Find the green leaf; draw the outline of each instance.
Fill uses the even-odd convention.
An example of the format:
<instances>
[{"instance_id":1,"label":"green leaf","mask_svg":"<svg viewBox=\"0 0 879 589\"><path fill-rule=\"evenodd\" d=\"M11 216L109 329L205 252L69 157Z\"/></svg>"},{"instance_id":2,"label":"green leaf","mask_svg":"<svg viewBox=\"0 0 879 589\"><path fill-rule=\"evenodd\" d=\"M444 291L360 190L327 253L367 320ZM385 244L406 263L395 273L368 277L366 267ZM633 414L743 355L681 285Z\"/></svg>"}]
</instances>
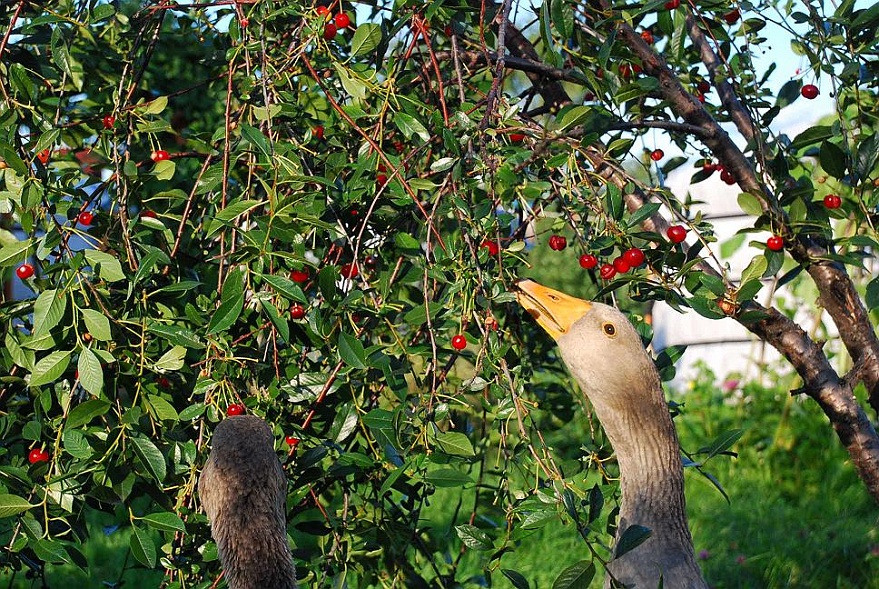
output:
<instances>
[{"instance_id":1,"label":"green leaf","mask_svg":"<svg viewBox=\"0 0 879 589\"><path fill-rule=\"evenodd\" d=\"M798 79L790 80L783 85L779 92L775 103L778 108L783 108L795 101L799 97L802 86L802 81Z\"/></svg>"},{"instance_id":2,"label":"green leaf","mask_svg":"<svg viewBox=\"0 0 879 589\"><path fill-rule=\"evenodd\" d=\"M622 195L620 189L613 184L608 184L606 188L605 197L605 202L608 214L616 220L620 220L622 218L624 211Z\"/></svg>"},{"instance_id":3,"label":"green leaf","mask_svg":"<svg viewBox=\"0 0 879 589\"><path fill-rule=\"evenodd\" d=\"M144 114L160 114L167 108L168 102L168 96L159 96L150 101L138 106L137 110Z\"/></svg>"},{"instance_id":4,"label":"green leaf","mask_svg":"<svg viewBox=\"0 0 879 589\"><path fill-rule=\"evenodd\" d=\"M640 545L649 538L652 534L651 530L645 526L637 525L629 525L625 530L616 544L614 548L614 558L619 558Z\"/></svg>"},{"instance_id":5,"label":"green leaf","mask_svg":"<svg viewBox=\"0 0 879 589\"><path fill-rule=\"evenodd\" d=\"M166 475L166 466L165 457L152 441L145 437L131 437L129 440L135 454L151 476L159 483L163 481Z\"/></svg>"},{"instance_id":6,"label":"green leaf","mask_svg":"<svg viewBox=\"0 0 879 589\"><path fill-rule=\"evenodd\" d=\"M762 281L758 279L751 279L741 285L737 291L737 301L740 303L746 301L752 300L757 293L762 289L763 285Z\"/></svg>"},{"instance_id":7,"label":"green leaf","mask_svg":"<svg viewBox=\"0 0 879 589\"><path fill-rule=\"evenodd\" d=\"M559 122L559 131L565 131L575 126L579 125L583 122L588 119L593 108L585 106L577 106L564 110L561 114L561 119Z\"/></svg>"},{"instance_id":8,"label":"green leaf","mask_svg":"<svg viewBox=\"0 0 879 589\"><path fill-rule=\"evenodd\" d=\"M35 387L52 383L62 376L69 364L71 353L70 351L54 351L49 354L37 362L32 373L29 385Z\"/></svg>"},{"instance_id":9,"label":"green leaf","mask_svg":"<svg viewBox=\"0 0 879 589\"><path fill-rule=\"evenodd\" d=\"M421 122L416 119L412 116L401 112L397 112L394 117L394 122L397 127L407 139L411 139L412 135L416 135L425 142L430 141L430 134Z\"/></svg>"},{"instance_id":10,"label":"green leaf","mask_svg":"<svg viewBox=\"0 0 879 589\"><path fill-rule=\"evenodd\" d=\"M148 331L161 337L173 345L196 349L203 349L205 345L198 335L192 331L178 325L166 325L153 322L148 325Z\"/></svg>"},{"instance_id":11,"label":"green leaf","mask_svg":"<svg viewBox=\"0 0 879 589\"><path fill-rule=\"evenodd\" d=\"M125 276L120 263L116 257L108 253L98 250L88 249L84 251L85 259L93 266L97 268L99 277L108 282L114 282L124 280Z\"/></svg>"},{"instance_id":12,"label":"green leaf","mask_svg":"<svg viewBox=\"0 0 879 589\"><path fill-rule=\"evenodd\" d=\"M42 292L37 298L34 304L34 335L37 336L49 333L60 321L64 315L67 305L67 294L63 291L58 291L54 289L50 289Z\"/></svg>"},{"instance_id":13,"label":"green leaf","mask_svg":"<svg viewBox=\"0 0 879 589\"><path fill-rule=\"evenodd\" d=\"M162 397L155 395L148 395L147 398L152 411L157 419L161 420L178 421L179 416L174 406Z\"/></svg>"},{"instance_id":14,"label":"green leaf","mask_svg":"<svg viewBox=\"0 0 879 589\"><path fill-rule=\"evenodd\" d=\"M340 332L338 342L338 349L340 357L346 364L356 369L363 369L368 367L366 363L366 354L362 342L354 336L344 332Z\"/></svg>"},{"instance_id":15,"label":"green leaf","mask_svg":"<svg viewBox=\"0 0 879 589\"><path fill-rule=\"evenodd\" d=\"M474 456L475 454L471 441L465 434L458 432L440 432L435 434L434 439L438 447L445 453L453 456L470 457Z\"/></svg>"},{"instance_id":16,"label":"green leaf","mask_svg":"<svg viewBox=\"0 0 879 589\"><path fill-rule=\"evenodd\" d=\"M155 164L152 169L152 174L159 180L165 181L173 179L176 169L176 163L171 160L163 160L156 163Z\"/></svg>"},{"instance_id":17,"label":"green leaf","mask_svg":"<svg viewBox=\"0 0 879 589\"><path fill-rule=\"evenodd\" d=\"M474 482L472 478L467 474L452 468L443 468L428 472L425 476L425 480L437 487L462 487Z\"/></svg>"},{"instance_id":18,"label":"green leaf","mask_svg":"<svg viewBox=\"0 0 879 589\"><path fill-rule=\"evenodd\" d=\"M740 193L738 196L738 203L743 212L752 216L759 216L763 213L763 208L761 200L751 193Z\"/></svg>"},{"instance_id":19,"label":"green leaf","mask_svg":"<svg viewBox=\"0 0 879 589\"><path fill-rule=\"evenodd\" d=\"M244 300L243 293L238 293L231 298L224 301L213 315L209 324L207 334L212 335L225 330L232 326L237 320L243 310Z\"/></svg>"},{"instance_id":20,"label":"green leaf","mask_svg":"<svg viewBox=\"0 0 879 589\"><path fill-rule=\"evenodd\" d=\"M187 352L183 346L174 346L166 352L162 356L155 364L153 368L157 371L161 372L166 371L176 371L181 369Z\"/></svg>"},{"instance_id":21,"label":"green leaf","mask_svg":"<svg viewBox=\"0 0 879 589\"><path fill-rule=\"evenodd\" d=\"M493 543L489 536L482 530L473 525L463 524L454 527L457 535L467 547L477 550L489 550L493 549Z\"/></svg>"},{"instance_id":22,"label":"green leaf","mask_svg":"<svg viewBox=\"0 0 879 589\"><path fill-rule=\"evenodd\" d=\"M333 63L337 75L341 84L344 89L351 97L357 101L361 101L367 96L367 87L363 80L355 76L347 69L337 62Z\"/></svg>"},{"instance_id":23,"label":"green leaf","mask_svg":"<svg viewBox=\"0 0 879 589\"><path fill-rule=\"evenodd\" d=\"M365 23L358 26L351 41L351 56L354 57L364 55L373 51L378 47L382 40L382 31L380 25L372 23Z\"/></svg>"},{"instance_id":24,"label":"green leaf","mask_svg":"<svg viewBox=\"0 0 879 589\"><path fill-rule=\"evenodd\" d=\"M30 503L23 498L12 494L0 494L0 518L5 518L13 516L37 506Z\"/></svg>"},{"instance_id":25,"label":"green leaf","mask_svg":"<svg viewBox=\"0 0 879 589\"><path fill-rule=\"evenodd\" d=\"M110 341L112 337L109 320L104 314L97 310L93 309L81 309L82 317L88 332L94 339L101 341Z\"/></svg>"},{"instance_id":26,"label":"green leaf","mask_svg":"<svg viewBox=\"0 0 879 589\"><path fill-rule=\"evenodd\" d=\"M142 564L148 568L153 569L156 565L157 557L157 553L155 545L148 532L137 526L132 526L132 534L129 543L132 555Z\"/></svg>"},{"instance_id":27,"label":"green leaf","mask_svg":"<svg viewBox=\"0 0 879 589\"><path fill-rule=\"evenodd\" d=\"M111 405L109 402L99 399L89 399L75 406L69 413L64 428L73 429L79 428L90 423L93 418L105 414Z\"/></svg>"},{"instance_id":28,"label":"green leaf","mask_svg":"<svg viewBox=\"0 0 879 589\"><path fill-rule=\"evenodd\" d=\"M705 461L727 451L741 438L744 433L744 429L734 429L722 433L718 436L707 446L700 449L697 454L707 454Z\"/></svg>"},{"instance_id":29,"label":"green leaf","mask_svg":"<svg viewBox=\"0 0 879 589\"><path fill-rule=\"evenodd\" d=\"M258 129L249 125L242 123L239 128L242 136L246 141L255 147L261 152L265 159L265 161L269 161L272 156L272 150L265 135Z\"/></svg>"},{"instance_id":30,"label":"green leaf","mask_svg":"<svg viewBox=\"0 0 879 589\"><path fill-rule=\"evenodd\" d=\"M242 215L256 208L265 204L265 201L251 200L241 200L228 204L225 208L218 212L210 223L206 233L206 237L211 237L219 231L223 226L227 225Z\"/></svg>"},{"instance_id":31,"label":"green leaf","mask_svg":"<svg viewBox=\"0 0 879 589\"><path fill-rule=\"evenodd\" d=\"M33 244L33 240L29 238L13 243L11 243L0 248L0 267L15 266L24 262L28 251Z\"/></svg>"},{"instance_id":32,"label":"green leaf","mask_svg":"<svg viewBox=\"0 0 879 589\"><path fill-rule=\"evenodd\" d=\"M37 557L43 562L57 564L69 564L71 560L69 555L60 541L43 538L39 540L32 546Z\"/></svg>"},{"instance_id":33,"label":"green leaf","mask_svg":"<svg viewBox=\"0 0 879 589\"><path fill-rule=\"evenodd\" d=\"M648 219L659 210L662 204L654 202L650 202L645 204L631 214L631 215L626 222L627 227L634 227L639 225L644 221Z\"/></svg>"},{"instance_id":34,"label":"green leaf","mask_svg":"<svg viewBox=\"0 0 879 589\"><path fill-rule=\"evenodd\" d=\"M516 589L530 589L530 585L523 575L514 570L508 569L501 569L502 574L511 582Z\"/></svg>"},{"instance_id":35,"label":"green leaf","mask_svg":"<svg viewBox=\"0 0 879 589\"><path fill-rule=\"evenodd\" d=\"M583 560L564 569L553 582L552 589L588 589L595 574L595 568L592 562Z\"/></svg>"},{"instance_id":36,"label":"green leaf","mask_svg":"<svg viewBox=\"0 0 879 589\"><path fill-rule=\"evenodd\" d=\"M264 311L282 339L287 343L290 339L289 325L286 319L280 315L278 309L269 300L262 298L259 301Z\"/></svg>"},{"instance_id":37,"label":"green leaf","mask_svg":"<svg viewBox=\"0 0 879 589\"><path fill-rule=\"evenodd\" d=\"M763 275L767 269L768 263L764 256L757 256L751 260L751 261L742 273L740 280L742 284L755 279L759 280Z\"/></svg>"},{"instance_id":38,"label":"green leaf","mask_svg":"<svg viewBox=\"0 0 879 589\"><path fill-rule=\"evenodd\" d=\"M274 275L260 275L260 278L268 284L280 294L293 301L304 303L308 302L307 298L300 287L293 281L286 278Z\"/></svg>"},{"instance_id":39,"label":"green leaf","mask_svg":"<svg viewBox=\"0 0 879 589\"><path fill-rule=\"evenodd\" d=\"M65 451L75 458L83 460L91 459L94 451L89 444L85 435L79 429L71 429L65 428L62 437L63 446Z\"/></svg>"},{"instance_id":40,"label":"green leaf","mask_svg":"<svg viewBox=\"0 0 879 589\"><path fill-rule=\"evenodd\" d=\"M846 156L843 150L835 144L825 140L821 145L819 153L819 161L823 169L831 176L838 179L842 179L846 174L847 163L846 162Z\"/></svg>"},{"instance_id":41,"label":"green leaf","mask_svg":"<svg viewBox=\"0 0 879 589\"><path fill-rule=\"evenodd\" d=\"M795 151L812 144L818 143L836 136L831 126L814 126L800 133L791 143L791 149Z\"/></svg>"},{"instance_id":42,"label":"green leaf","mask_svg":"<svg viewBox=\"0 0 879 589\"><path fill-rule=\"evenodd\" d=\"M80 352L77 367L80 383L86 391L96 396L101 394L104 382L103 372L100 361L94 353L88 348L83 348Z\"/></svg>"},{"instance_id":43,"label":"green leaf","mask_svg":"<svg viewBox=\"0 0 879 589\"><path fill-rule=\"evenodd\" d=\"M573 34L573 30L574 16L569 3L562 0L552 0L551 7L552 23L562 38L569 39Z\"/></svg>"},{"instance_id":44,"label":"green leaf","mask_svg":"<svg viewBox=\"0 0 879 589\"><path fill-rule=\"evenodd\" d=\"M158 512L146 515L142 519L151 527L160 531L185 533L186 529L183 521L177 514L170 512Z\"/></svg>"}]
</instances>

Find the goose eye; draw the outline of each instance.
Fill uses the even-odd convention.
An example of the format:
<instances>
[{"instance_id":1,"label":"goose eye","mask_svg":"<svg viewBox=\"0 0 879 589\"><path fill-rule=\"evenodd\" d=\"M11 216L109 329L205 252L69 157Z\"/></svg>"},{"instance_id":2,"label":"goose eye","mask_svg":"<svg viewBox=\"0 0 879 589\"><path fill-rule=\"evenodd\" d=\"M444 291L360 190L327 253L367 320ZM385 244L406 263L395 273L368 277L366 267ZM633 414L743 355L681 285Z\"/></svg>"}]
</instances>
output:
<instances>
[{"instance_id":1,"label":"goose eye","mask_svg":"<svg viewBox=\"0 0 879 589\"><path fill-rule=\"evenodd\" d=\"M616 330L615 326L611 323L605 323L601 326L605 334L612 337L616 335Z\"/></svg>"},{"instance_id":2,"label":"goose eye","mask_svg":"<svg viewBox=\"0 0 879 589\"><path fill-rule=\"evenodd\" d=\"M551 294L549 294L548 297L549 298L554 301L558 301L560 300L558 296Z\"/></svg>"}]
</instances>

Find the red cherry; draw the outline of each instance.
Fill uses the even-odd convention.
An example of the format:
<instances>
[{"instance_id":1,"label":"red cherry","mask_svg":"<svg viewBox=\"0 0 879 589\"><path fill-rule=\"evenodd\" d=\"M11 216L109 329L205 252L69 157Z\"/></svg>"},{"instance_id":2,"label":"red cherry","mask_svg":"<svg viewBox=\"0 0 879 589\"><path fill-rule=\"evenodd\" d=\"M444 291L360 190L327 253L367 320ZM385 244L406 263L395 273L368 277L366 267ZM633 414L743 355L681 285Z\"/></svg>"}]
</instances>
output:
<instances>
[{"instance_id":1,"label":"red cherry","mask_svg":"<svg viewBox=\"0 0 879 589\"><path fill-rule=\"evenodd\" d=\"M304 318L306 314L306 310L300 303L295 303L291 306L290 311L291 317L296 320Z\"/></svg>"},{"instance_id":2,"label":"red cherry","mask_svg":"<svg viewBox=\"0 0 879 589\"><path fill-rule=\"evenodd\" d=\"M631 267L629 263L621 256L618 257L613 260L613 266L616 271L620 273L625 273L629 271Z\"/></svg>"},{"instance_id":3,"label":"red cherry","mask_svg":"<svg viewBox=\"0 0 879 589\"><path fill-rule=\"evenodd\" d=\"M737 9L735 9L723 15L723 18L727 24L731 25L735 23L739 20L740 16L740 11Z\"/></svg>"},{"instance_id":4,"label":"red cherry","mask_svg":"<svg viewBox=\"0 0 879 589\"><path fill-rule=\"evenodd\" d=\"M87 226L91 224L95 215L91 211L82 211L78 216L78 223L82 225Z\"/></svg>"},{"instance_id":5,"label":"red cherry","mask_svg":"<svg viewBox=\"0 0 879 589\"><path fill-rule=\"evenodd\" d=\"M235 403L234 404L230 404L227 408L226 412L227 416L231 416L240 415L244 413L245 409L244 405Z\"/></svg>"},{"instance_id":6,"label":"red cherry","mask_svg":"<svg viewBox=\"0 0 879 589\"><path fill-rule=\"evenodd\" d=\"M116 118L112 115L105 115L102 119L102 124L105 129L111 129L114 127Z\"/></svg>"},{"instance_id":7,"label":"red cherry","mask_svg":"<svg viewBox=\"0 0 879 589\"><path fill-rule=\"evenodd\" d=\"M21 280L25 280L33 276L35 271L33 265L28 263L24 263L16 269L16 274Z\"/></svg>"},{"instance_id":8,"label":"red cherry","mask_svg":"<svg viewBox=\"0 0 879 589\"><path fill-rule=\"evenodd\" d=\"M324 127L321 125L316 125L313 130L313 134L317 139L322 140L324 137Z\"/></svg>"},{"instance_id":9,"label":"red cherry","mask_svg":"<svg viewBox=\"0 0 879 589\"><path fill-rule=\"evenodd\" d=\"M44 149L37 154L37 157L42 164L47 164L50 158L51 153L49 149Z\"/></svg>"},{"instance_id":10,"label":"red cherry","mask_svg":"<svg viewBox=\"0 0 879 589\"><path fill-rule=\"evenodd\" d=\"M680 225L675 225L669 227L666 232L667 236L671 242L676 244L681 242L685 240L687 232L686 228Z\"/></svg>"},{"instance_id":11,"label":"red cherry","mask_svg":"<svg viewBox=\"0 0 879 589\"><path fill-rule=\"evenodd\" d=\"M328 7L323 5L317 7L316 11L319 16L323 16L325 17L330 14L330 11Z\"/></svg>"},{"instance_id":12,"label":"red cherry","mask_svg":"<svg viewBox=\"0 0 879 589\"><path fill-rule=\"evenodd\" d=\"M585 269L590 269L595 268L598 264L598 260L596 256L591 254L584 254L580 256L579 261L580 266Z\"/></svg>"},{"instance_id":13,"label":"red cherry","mask_svg":"<svg viewBox=\"0 0 879 589\"><path fill-rule=\"evenodd\" d=\"M824 197L823 202L824 206L829 209L837 209L841 206L842 200L838 195L833 194L829 194Z\"/></svg>"},{"instance_id":14,"label":"red cherry","mask_svg":"<svg viewBox=\"0 0 879 589\"><path fill-rule=\"evenodd\" d=\"M678 8L680 5L680 0L669 0L664 4L664 8L668 10L672 10Z\"/></svg>"},{"instance_id":15,"label":"red cherry","mask_svg":"<svg viewBox=\"0 0 879 589\"><path fill-rule=\"evenodd\" d=\"M642 250L636 247L632 247L624 252L622 256L624 260L628 263L630 267L635 268L639 267L645 260L645 256Z\"/></svg>"},{"instance_id":16,"label":"red cherry","mask_svg":"<svg viewBox=\"0 0 879 589\"><path fill-rule=\"evenodd\" d=\"M152 218L157 218L157 216L155 212L151 210L147 209L146 209L141 212L141 217Z\"/></svg>"},{"instance_id":17,"label":"red cherry","mask_svg":"<svg viewBox=\"0 0 879 589\"><path fill-rule=\"evenodd\" d=\"M350 24L350 18L347 14L343 13L338 13L335 17L334 22L338 29L343 29L347 28Z\"/></svg>"},{"instance_id":18,"label":"red cherry","mask_svg":"<svg viewBox=\"0 0 879 589\"><path fill-rule=\"evenodd\" d=\"M662 149L656 149L651 152L650 156L653 161L657 162L661 160L664 156L664 153Z\"/></svg>"},{"instance_id":19,"label":"red cherry","mask_svg":"<svg viewBox=\"0 0 879 589\"><path fill-rule=\"evenodd\" d=\"M819 94L819 89L813 84L805 84L801 89L801 95L805 98L810 100L816 98Z\"/></svg>"},{"instance_id":20,"label":"red cherry","mask_svg":"<svg viewBox=\"0 0 879 589\"><path fill-rule=\"evenodd\" d=\"M521 133L511 133L509 136L510 140L515 143L519 143L523 142L526 136L525 134Z\"/></svg>"},{"instance_id":21,"label":"red cherry","mask_svg":"<svg viewBox=\"0 0 879 589\"><path fill-rule=\"evenodd\" d=\"M326 23L323 33L323 38L326 40L331 40L336 36L337 32L337 28L335 24L331 23Z\"/></svg>"},{"instance_id":22,"label":"red cherry","mask_svg":"<svg viewBox=\"0 0 879 589\"><path fill-rule=\"evenodd\" d=\"M249 24L249 20L246 18L242 18L239 23L241 28L247 28Z\"/></svg>"},{"instance_id":23,"label":"red cherry","mask_svg":"<svg viewBox=\"0 0 879 589\"><path fill-rule=\"evenodd\" d=\"M499 246L496 241L490 240L486 240L482 242L481 247L487 249L490 256L493 257L498 255L499 251Z\"/></svg>"},{"instance_id":24,"label":"red cherry","mask_svg":"<svg viewBox=\"0 0 879 589\"><path fill-rule=\"evenodd\" d=\"M549 247L556 251L561 251L565 249L567 245L566 237L558 235L552 235L549 240Z\"/></svg>"},{"instance_id":25,"label":"red cherry","mask_svg":"<svg viewBox=\"0 0 879 589\"><path fill-rule=\"evenodd\" d=\"M705 93L709 92L711 88L711 86L709 82L705 80L700 80L697 85L697 88L700 92Z\"/></svg>"},{"instance_id":26,"label":"red cherry","mask_svg":"<svg viewBox=\"0 0 879 589\"><path fill-rule=\"evenodd\" d=\"M647 30L645 30L641 32L641 36L644 41L649 44L653 44L654 42L654 37L651 31Z\"/></svg>"},{"instance_id":27,"label":"red cherry","mask_svg":"<svg viewBox=\"0 0 879 589\"><path fill-rule=\"evenodd\" d=\"M616 274L616 270L614 265L605 263L601 267L599 271L600 277L605 280L611 280Z\"/></svg>"},{"instance_id":28,"label":"red cherry","mask_svg":"<svg viewBox=\"0 0 879 589\"><path fill-rule=\"evenodd\" d=\"M632 74L632 68L629 64L625 63L620 66L619 71L621 76L626 79L630 78Z\"/></svg>"},{"instance_id":29,"label":"red cherry","mask_svg":"<svg viewBox=\"0 0 879 589\"><path fill-rule=\"evenodd\" d=\"M297 437L290 435L289 435L285 437L285 441L290 448L295 448L300 442L300 441Z\"/></svg>"},{"instance_id":30,"label":"red cherry","mask_svg":"<svg viewBox=\"0 0 879 589\"><path fill-rule=\"evenodd\" d=\"M156 381L159 387L164 388L162 389L167 389L171 387L171 383L169 379L167 377L163 376L159 376Z\"/></svg>"},{"instance_id":31,"label":"red cherry","mask_svg":"<svg viewBox=\"0 0 879 589\"><path fill-rule=\"evenodd\" d=\"M458 334L453 337L451 341L452 347L456 350L462 350L466 347L467 343L465 336Z\"/></svg>"},{"instance_id":32,"label":"red cherry","mask_svg":"<svg viewBox=\"0 0 879 589\"><path fill-rule=\"evenodd\" d=\"M343 277L348 278L353 278L359 275L359 270L356 264L350 263L345 263L340 268L340 273Z\"/></svg>"},{"instance_id":33,"label":"red cherry","mask_svg":"<svg viewBox=\"0 0 879 589\"><path fill-rule=\"evenodd\" d=\"M706 102L706 98L704 94L705 93L698 92L700 93L697 93L696 97L699 102L704 104Z\"/></svg>"},{"instance_id":34,"label":"red cherry","mask_svg":"<svg viewBox=\"0 0 879 589\"><path fill-rule=\"evenodd\" d=\"M39 448L35 448L29 451L28 458L29 464L35 464L41 462L45 462L49 460L49 455L48 451Z\"/></svg>"},{"instance_id":35,"label":"red cherry","mask_svg":"<svg viewBox=\"0 0 879 589\"><path fill-rule=\"evenodd\" d=\"M702 167L704 172L709 175L713 174L717 169L717 165L709 160L705 160Z\"/></svg>"},{"instance_id":36,"label":"red cherry","mask_svg":"<svg viewBox=\"0 0 879 589\"><path fill-rule=\"evenodd\" d=\"M170 155L168 151L164 150L155 150L151 155L151 159L155 162L165 161L170 159Z\"/></svg>"},{"instance_id":37,"label":"red cherry","mask_svg":"<svg viewBox=\"0 0 879 589\"><path fill-rule=\"evenodd\" d=\"M378 173L376 176L376 183L380 186L382 186L386 184L388 179L387 175L383 173Z\"/></svg>"},{"instance_id":38,"label":"red cherry","mask_svg":"<svg viewBox=\"0 0 879 589\"><path fill-rule=\"evenodd\" d=\"M736 180L732 172L726 169L721 171L720 177L722 181L729 185L732 185L736 183Z\"/></svg>"},{"instance_id":39,"label":"red cherry","mask_svg":"<svg viewBox=\"0 0 879 589\"><path fill-rule=\"evenodd\" d=\"M292 270L289 275L291 280L298 283L302 283L307 281L309 277L308 271L304 269L300 270Z\"/></svg>"},{"instance_id":40,"label":"red cherry","mask_svg":"<svg viewBox=\"0 0 879 589\"><path fill-rule=\"evenodd\" d=\"M768 249L772 251L781 251L784 246L784 242L782 237L777 235L773 235L767 239L766 244Z\"/></svg>"}]
</instances>

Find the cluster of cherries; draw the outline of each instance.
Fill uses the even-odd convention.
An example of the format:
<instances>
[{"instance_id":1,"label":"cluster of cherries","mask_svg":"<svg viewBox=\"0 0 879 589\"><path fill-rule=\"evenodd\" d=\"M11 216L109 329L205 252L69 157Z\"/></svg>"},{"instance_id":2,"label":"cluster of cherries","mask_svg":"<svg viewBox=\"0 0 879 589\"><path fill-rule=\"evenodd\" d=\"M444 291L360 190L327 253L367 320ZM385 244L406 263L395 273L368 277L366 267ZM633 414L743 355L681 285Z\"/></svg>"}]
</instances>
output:
<instances>
[{"instance_id":1,"label":"cluster of cherries","mask_svg":"<svg viewBox=\"0 0 879 589\"><path fill-rule=\"evenodd\" d=\"M632 247L615 258L612 262L599 265L599 259L594 254L588 253L581 255L579 259L579 265L583 268L589 270L599 267L599 276L605 280L611 280L618 274L623 274L641 266L645 261L645 254L640 248ZM676 225L668 228L666 235L672 243L680 243L685 239L687 231L683 226ZM552 245L552 237L564 237L553 235L550 239L550 248Z\"/></svg>"},{"instance_id":2,"label":"cluster of cherries","mask_svg":"<svg viewBox=\"0 0 879 589\"><path fill-rule=\"evenodd\" d=\"M337 34L339 30L349 27L351 23L350 17L346 13L340 12L333 17L332 22L326 23L322 35L324 39L329 40L333 39ZM330 9L326 6L318 6L316 10L318 15L328 20L330 16Z\"/></svg>"}]
</instances>

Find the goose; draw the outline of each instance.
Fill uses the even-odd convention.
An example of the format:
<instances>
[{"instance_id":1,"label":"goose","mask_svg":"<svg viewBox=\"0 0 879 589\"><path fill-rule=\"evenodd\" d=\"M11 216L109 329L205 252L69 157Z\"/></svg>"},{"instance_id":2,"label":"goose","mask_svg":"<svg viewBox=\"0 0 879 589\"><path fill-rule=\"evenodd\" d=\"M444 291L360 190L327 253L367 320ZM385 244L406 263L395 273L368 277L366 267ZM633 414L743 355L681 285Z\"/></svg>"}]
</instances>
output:
<instances>
[{"instance_id":1,"label":"goose","mask_svg":"<svg viewBox=\"0 0 879 589\"><path fill-rule=\"evenodd\" d=\"M564 363L588 398L614 449L620 470L621 502L615 543L618 547L620 539L632 525L650 529L650 536L642 543L608 562L605 588L622 586L639 589L708 589L696 561L685 509L683 469L678 438L661 388L659 375L638 334L625 315L614 307L573 297L529 280L520 280L515 289L518 302L557 343Z\"/></svg>"},{"instance_id":2,"label":"goose","mask_svg":"<svg viewBox=\"0 0 879 589\"><path fill-rule=\"evenodd\" d=\"M210 521L212 535L216 543L229 589L296 589L295 567L286 534L286 480L281 464L274 450L272 430L263 419L252 415L237 415L226 418L214 429L211 452L198 481L198 490L201 503Z\"/></svg>"}]
</instances>

